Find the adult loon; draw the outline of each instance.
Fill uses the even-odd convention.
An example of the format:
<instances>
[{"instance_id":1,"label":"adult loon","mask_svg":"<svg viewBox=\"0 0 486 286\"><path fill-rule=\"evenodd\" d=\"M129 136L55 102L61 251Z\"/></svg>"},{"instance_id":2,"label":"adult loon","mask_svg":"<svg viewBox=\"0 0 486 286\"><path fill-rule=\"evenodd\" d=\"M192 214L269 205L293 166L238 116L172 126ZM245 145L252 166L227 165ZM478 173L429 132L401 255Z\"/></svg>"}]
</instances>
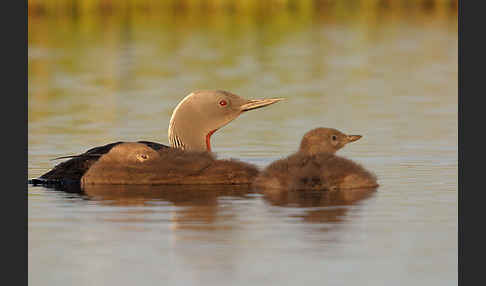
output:
<instances>
[{"instance_id":1,"label":"adult loon","mask_svg":"<svg viewBox=\"0 0 486 286\"><path fill-rule=\"evenodd\" d=\"M61 157L70 159L59 164L49 171L38 178L28 181L34 185L55 186L75 183L81 185L90 184L249 184L258 175L258 169L253 165L232 159L226 160L217 160L211 149L210 139L212 134L222 127L238 117L241 113L270 105L283 99L281 98L259 99L248 100L226 91L216 90L194 91L186 96L174 109L169 123L168 136L171 147L158 143L145 141L131 142L117 142L93 148L79 155Z\"/></svg>"}]
</instances>

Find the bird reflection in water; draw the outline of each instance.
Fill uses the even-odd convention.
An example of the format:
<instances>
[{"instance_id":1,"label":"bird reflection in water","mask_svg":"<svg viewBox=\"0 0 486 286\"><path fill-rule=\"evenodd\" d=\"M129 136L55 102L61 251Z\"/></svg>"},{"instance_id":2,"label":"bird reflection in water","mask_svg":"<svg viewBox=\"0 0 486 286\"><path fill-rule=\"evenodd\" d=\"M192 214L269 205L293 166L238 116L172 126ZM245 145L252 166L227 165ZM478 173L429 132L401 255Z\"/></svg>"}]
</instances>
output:
<instances>
[{"instance_id":1,"label":"bird reflection in water","mask_svg":"<svg viewBox=\"0 0 486 286\"><path fill-rule=\"evenodd\" d=\"M375 194L377 188L365 188L361 189L349 189L325 191L320 191L310 190L306 191L284 190L273 190L263 192L265 201L275 206L302 208L307 210L304 213L291 216L301 218L304 222L313 223L332 223L344 221L346 214L349 210L349 206L353 205L365 199L369 198Z\"/></svg>"},{"instance_id":2,"label":"bird reflection in water","mask_svg":"<svg viewBox=\"0 0 486 286\"><path fill-rule=\"evenodd\" d=\"M142 215L156 211L170 212L169 224L171 230L227 231L239 227L235 223L237 212L234 204L221 203L224 198L248 200L262 198L251 194L261 193L265 202L275 206L290 208L299 208L304 211L297 214L295 212L285 213L290 217L295 217L306 223L339 223L346 220L346 216L351 206L373 196L378 188L370 188L339 190L307 190L266 190L262 192L246 184L240 185L87 185L82 189L75 186L66 187L58 190L71 193L80 193L85 199L102 205L122 207L121 212L124 216L102 218L107 221L126 222L154 222L153 218L149 221ZM329 231L329 225L322 230ZM163 220L167 223L167 217Z\"/></svg>"},{"instance_id":3,"label":"bird reflection in water","mask_svg":"<svg viewBox=\"0 0 486 286\"><path fill-rule=\"evenodd\" d=\"M204 230L221 230L231 228L231 225L218 222L229 220L234 216L234 213L228 210L225 206L224 211L220 203L220 199L225 197L251 199L247 195L252 192L249 185L243 184L241 185L87 185L81 190L89 200L96 201L104 205L125 207L146 206L152 208L140 208L133 210L136 212L154 212L153 207L159 205L166 203L171 208L164 208L165 211L170 210L171 214L170 222L172 230L179 229Z\"/></svg>"}]
</instances>

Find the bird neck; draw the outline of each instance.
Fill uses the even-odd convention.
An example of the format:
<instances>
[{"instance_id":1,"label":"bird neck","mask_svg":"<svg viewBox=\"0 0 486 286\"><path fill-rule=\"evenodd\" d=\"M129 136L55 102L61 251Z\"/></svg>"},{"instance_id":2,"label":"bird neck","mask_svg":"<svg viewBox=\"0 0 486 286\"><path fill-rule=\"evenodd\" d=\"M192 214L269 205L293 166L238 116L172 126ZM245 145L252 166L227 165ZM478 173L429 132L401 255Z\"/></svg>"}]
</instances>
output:
<instances>
[{"instance_id":1,"label":"bird neck","mask_svg":"<svg viewBox=\"0 0 486 286\"><path fill-rule=\"evenodd\" d=\"M301 142L299 149L299 153L307 155L312 156L323 153L332 154L334 154L337 150L328 145L325 145L319 142L314 141L309 138L304 138Z\"/></svg>"},{"instance_id":2,"label":"bird neck","mask_svg":"<svg viewBox=\"0 0 486 286\"><path fill-rule=\"evenodd\" d=\"M217 130L211 130L203 126L205 122L199 122L196 120L191 120L190 116L186 116L191 112L181 112L180 108L176 108L170 120L168 132L168 137L171 147L184 150L197 151L211 151L210 136Z\"/></svg>"},{"instance_id":3,"label":"bird neck","mask_svg":"<svg viewBox=\"0 0 486 286\"><path fill-rule=\"evenodd\" d=\"M211 144L210 139L212 134L219 128L231 120L226 120L226 118L222 118L211 116L202 105L197 102L194 102L193 93L192 93L187 96L175 107L170 120L168 132L169 141L172 147L185 150L198 151L211 151Z\"/></svg>"},{"instance_id":4,"label":"bird neck","mask_svg":"<svg viewBox=\"0 0 486 286\"><path fill-rule=\"evenodd\" d=\"M170 124L169 129L168 136L171 147L178 148L183 150L200 151L211 151L210 137L214 132L206 132L203 130L195 130L194 126L179 126L174 124Z\"/></svg>"},{"instance_id":5,"label":"bird neck","mask_svg":"<svg viewBox=\"0 0 486 286\"><path fill-rule=\"evenodd\" d=\"M308 147L310 148L301 148L299 149L299 153L309 156L311 156L315 155L319 153L319 150L316 148Z\"/></svg>"}]
</instances>

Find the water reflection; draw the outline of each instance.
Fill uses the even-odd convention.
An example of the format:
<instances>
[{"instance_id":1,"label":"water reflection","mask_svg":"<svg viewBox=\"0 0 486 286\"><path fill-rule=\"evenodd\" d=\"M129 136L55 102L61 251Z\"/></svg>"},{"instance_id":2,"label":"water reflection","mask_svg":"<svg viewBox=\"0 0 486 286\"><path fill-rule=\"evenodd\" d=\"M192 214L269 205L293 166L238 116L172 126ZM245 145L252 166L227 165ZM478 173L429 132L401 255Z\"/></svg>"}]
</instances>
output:
<instances>
[{"instance_id":1,"label":"water reflection","mask_svg":"<svg viewBox=\"0 0 486 286\"><path fill-rule=\"evenodd\" d=\"M155 186L147 185L91 185L84 188L83 192L88 199L99 202L101 205L127 207L140 206L146 206L151 207L160 205L164 206L169 205L177 207L172 209L172 229L178 229L209 230L218 228L213 224L220 219L227 219L231 217L231 213L220 214L220 198L243 199L250 199L251 188L247 185L191 185L187 186L179 185L159 185ZM225 229L229 226L221 226ZM143 212L143 209L138 209Z\"/></svg>"},{"instance_id":2,"label":"water reflection","mask_svg":"<svg viewBox=\"0 0 486 286\"><path fill-rule=\"evenodd\" d=\"M305 208L306 212L292 216L301 218L304 222L313 223L321 223L330 222L334 223L343 221L349 208L346 207L361 201L374 195L378 188L370 188L368 189L356 189L325 191L285 191L279 190L269 191L264 193L264 199L272 205L286 207Z\"/></svg>"},{"instance_id":3,"label":"water reflection","mask_svg":"<svg viewBox=\"0 0 486 286\"><path fill-rule=\"evenodd\" d=\"M252 200L259 197L253 195L257 190L253 189L248 185L192 185L188 186L168 185L151 186L147 185L91 185L83 189L84 198L106 206L131 207L147 206L129 212L134 215L153 212L153 206L160 206L159 211L170 206L176 207L171 209L170 227L173 231L180 230L215 231L228 231L240 229L237 217L241 215L235 207L234 203L238 200ZM300 223L331 223L318 230L327 232L336 229L340 223L349 220L346 215L351 206L374 195L377 188L364 189L343 190L335 191L268 191L263 194L264 201L274 206L301 209L300 213L290 212L286 214L291 218L298 218ZM142 222L138 216L134 221L133 215L121 218L105 218L107 222ZM229 203L222 210L221 203L222 198L229 199ZM190 240L202 238L189 236ZM179 234L179 240L186 235Z\"/></svg>"},{"instance_id":4,"label":"water reflection","mask_svg":"<svg viewBox=\"0 0 486 286\"><path fill-rule=\"evenodd\" d=\"M237 200L252 200L260 197L254 194L259 191L248 185L87 185L82 189L74 185L54 190L70 193L77 193L85 200L97 203L102 206L112 206L121 207L122 212L130 207L140 207L135 210L129 211L133 214L141 214L153 211L153 207L165 208L170 207L172 214L171 220L172 224L171 229L213 230L222 229L230 229L235 226L230 224L216 226L220 219L229 221L238 215L237 210L228 211L231 207L231 203ZM262 196L264 201L274 206L303 209L300 214L288 213L289 217L301 218L304 223L338 223L344 221L350 206L373 196L378 188L363 189L340 190L330 191L300 191L272 190L264 192ZM119 218L106 218L105 221L118 222L135 222L129 217ZM226 205L224 213L221 212L220 199L229 199L230 203ZM136 218L137 222L143 222Z\"/></svg>"}]
</instances>

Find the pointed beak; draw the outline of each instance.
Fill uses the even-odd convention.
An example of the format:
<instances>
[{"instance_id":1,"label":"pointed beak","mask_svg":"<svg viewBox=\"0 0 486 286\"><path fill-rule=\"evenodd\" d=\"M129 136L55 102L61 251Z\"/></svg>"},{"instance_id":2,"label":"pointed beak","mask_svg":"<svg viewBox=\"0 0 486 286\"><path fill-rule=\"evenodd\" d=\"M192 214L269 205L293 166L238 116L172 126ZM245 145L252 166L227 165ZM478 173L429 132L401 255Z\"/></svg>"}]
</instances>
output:
<instances>
[{"instance_id":1,"label":"pointed beak","mask_svg":"<svg viewBox=\"0 0 486 286\"><path fill-rule=\"evenodd\" d=\"M259 108L267 106L273 104L282 100L284 100L284 98L270 98L268 99L260 99L248 100L247 102L240 106L240 109L242 112Z\"/></svg>"},{"instance_id":2,"label":"pointed beak","mask_svg":"<svg viewBox=\"0 0 486 286\"><path fill-rule=\"evenodd\" d=\"M353 142L358 140L363 136L359 135L347 135L346 138L346 143L347 143Z\"/></svg>"}]
</instances>

